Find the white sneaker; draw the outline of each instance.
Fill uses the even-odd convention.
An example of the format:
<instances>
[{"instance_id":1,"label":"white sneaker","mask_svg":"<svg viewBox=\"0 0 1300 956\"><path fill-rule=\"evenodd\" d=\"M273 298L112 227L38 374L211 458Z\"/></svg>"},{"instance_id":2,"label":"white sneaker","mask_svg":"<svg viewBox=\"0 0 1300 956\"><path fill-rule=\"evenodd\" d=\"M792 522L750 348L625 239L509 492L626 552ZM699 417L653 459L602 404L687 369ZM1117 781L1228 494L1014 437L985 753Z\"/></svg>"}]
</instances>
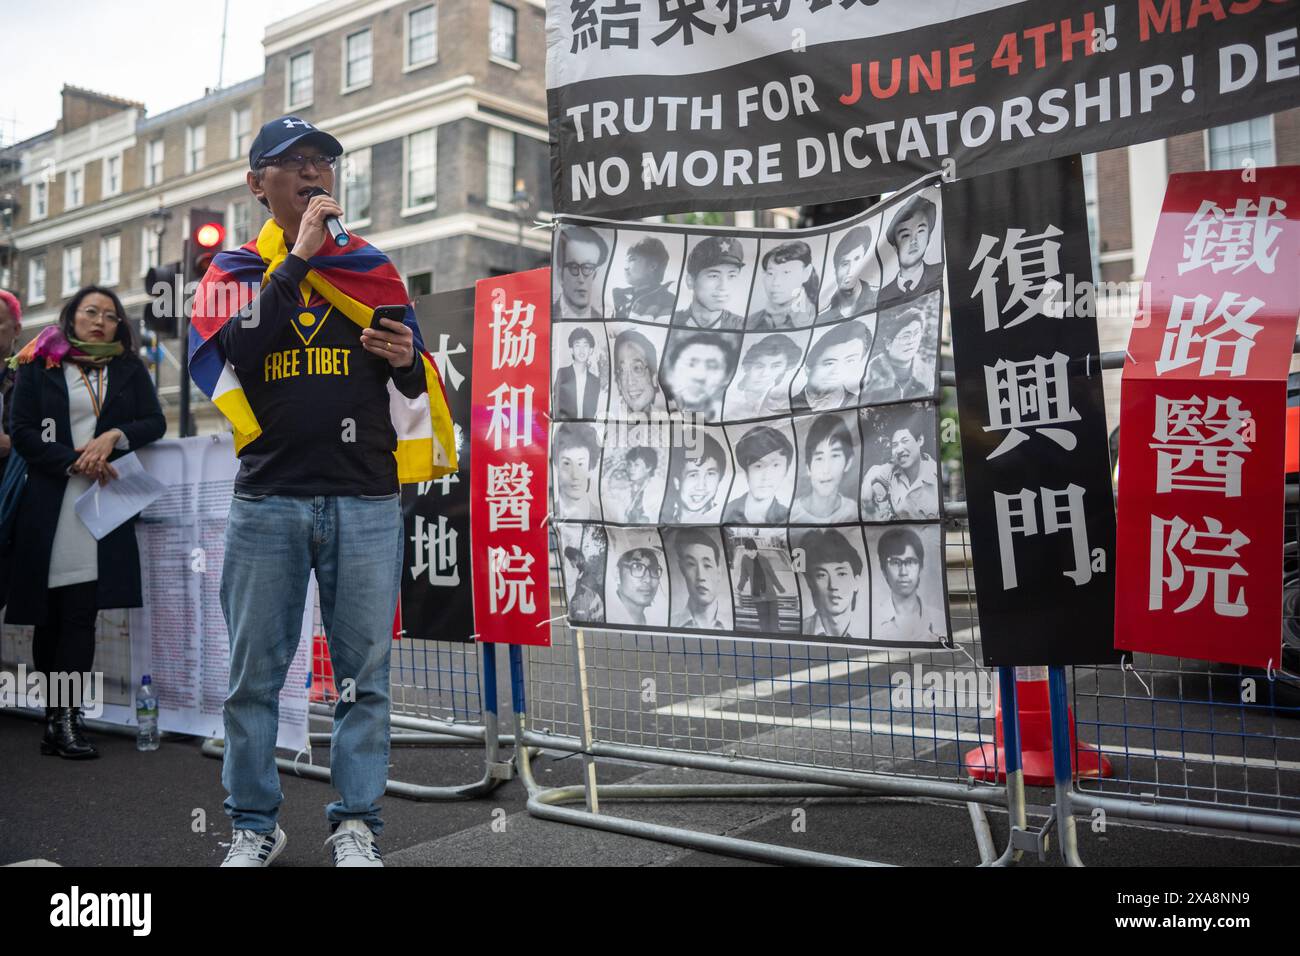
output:
<instances>
[{"instance_id":1,"label":"white sneaker","mask_svg":"<svg viewBox=\"0 0 1300 956\"><path fill-rule=\"evenodd\" d=\"M380 851L374 842L373 833L366 824L359 820L344 820L332 835L325 840L325 845L332 849L335 867L383 867Z\"/></svg>"},{"instance_id":2,"label":"white sneaker","mask_svg":"<svg viewBox=\"0 0 1300 956\"><path fill-rule=\"evenodd\" d=\"M233 831L232 840L229 851L221 867L268 867L283 850L287 843L287 834L277 825L273 834L264 834L248 829L238 828Z\"/></svg>"}]
</instances>

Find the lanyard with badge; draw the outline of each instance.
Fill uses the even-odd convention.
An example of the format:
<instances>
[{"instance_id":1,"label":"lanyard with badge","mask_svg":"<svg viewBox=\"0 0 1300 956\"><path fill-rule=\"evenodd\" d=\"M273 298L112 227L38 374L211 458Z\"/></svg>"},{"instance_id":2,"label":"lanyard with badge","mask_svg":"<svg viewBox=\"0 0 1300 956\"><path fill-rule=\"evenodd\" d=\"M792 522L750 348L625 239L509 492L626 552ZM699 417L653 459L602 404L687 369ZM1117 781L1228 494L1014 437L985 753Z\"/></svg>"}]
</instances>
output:
<instances>
[{"instance_id":1,"label":"lanyard with badge","mask_svg":"<svg viewBox=\"0 0 1300 956\"><path fill-rule=\"evenodd\" d=\"M93 389L84 371L78 364L77 368L90 398L96 419L99 419L107 384L107 368L100 368L96 370L96 383Z\"/></svg>"}]
</instances>

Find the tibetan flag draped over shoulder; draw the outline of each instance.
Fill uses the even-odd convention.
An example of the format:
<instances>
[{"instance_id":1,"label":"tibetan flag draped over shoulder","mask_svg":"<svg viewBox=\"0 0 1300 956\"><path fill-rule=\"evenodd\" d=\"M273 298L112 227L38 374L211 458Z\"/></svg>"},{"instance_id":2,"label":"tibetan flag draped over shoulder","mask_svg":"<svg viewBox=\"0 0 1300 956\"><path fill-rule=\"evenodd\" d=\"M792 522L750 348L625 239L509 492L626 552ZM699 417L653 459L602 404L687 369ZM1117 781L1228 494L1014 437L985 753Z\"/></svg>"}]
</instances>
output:
<instances>
[{"instance_id":1,"label":"tibetan flag draped over shoulder","mask_svg":"<svg viewBox=\"0 0 1300 956\"><path fill-rule=\"evenodd\" d=\"M426 392L413 400L402 395L391 380L388 384L390 412L398 443L395 454L400 484L431 480L458 470L452 419L440 375L425 347L402 281L388 257L353 233L349 245L336 252L312 257L302 291L305 296L315 291L360 328L369 327L375 306L406 303L404 323L413 330L414 342L425 372ZM265 224L256 240L238 249L217 254L195 293L188 343L191 378L233 425L236 455L262 432L232 365L227 360L217 334L227 321L251 308L265 282L288 255L282 230L272 219Z\"/></svg>"}]
</instances>

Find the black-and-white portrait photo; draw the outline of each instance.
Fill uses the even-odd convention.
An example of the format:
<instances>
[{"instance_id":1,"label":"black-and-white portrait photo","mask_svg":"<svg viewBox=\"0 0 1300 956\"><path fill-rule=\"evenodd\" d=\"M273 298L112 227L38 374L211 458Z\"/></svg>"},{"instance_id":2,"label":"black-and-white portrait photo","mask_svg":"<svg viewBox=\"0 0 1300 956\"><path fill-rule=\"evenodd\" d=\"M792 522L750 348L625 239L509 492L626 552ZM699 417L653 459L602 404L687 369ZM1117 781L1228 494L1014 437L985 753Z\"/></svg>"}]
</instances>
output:
<instances>
[{"instance_id":1,"label":"black-and-white portrait photo","mask_svg":"<svg viewBox=\"0 0 1300 956\"><path fill-rule=\"evenodd\" d=\"M615 234L614 230L574 224L563 224L559 226L554 252L552 320L569 319L596 319L603 317L603 291Z\"/></svg>"},{"instance_id":2,"label":"black-and-white portrait photo","mask_svg":"<svg viewBox=\"0 0 1300 956\"><path fill-rule=\"evenodd\" d=\"M790 522L824 525L859 521L857 497L861 461L856 413L851 410L802 417L794 421L799 457L795 496L790 513Z\"/></svg>"},{"instance_id":3,"label":"black-and-white portrait photo","mask_svg":"<svg viewBox=\"0 0 1300 956\"><path fill-rule=\"evenodd\" d=\"M940 528L938 524L917 524L868 527L865 532L872 568L872 640L899 644L940 643L947 637L944 581L944 559L940 544Z\"/></svg>"},{"instance_id":4,"label":"black-and-white portrait photo","mask_svg":"<svg viewBox=\"0 0 1300 956\"><path fill-rule=\"evenodd\" d=\"M668 329L629 323L606 323L611 359L611 386L609 390L609 420L633 420L646 418L653 410L666 411L666 404L659 380L659 370Z\"/></svg>"},{"instance_id":5,"label":"black-and-white portrait photo","mask_svg":"<svg viewBox=\"0 0 1300 956\"><path fill-rule=\"evenodd\" d=\"M862 402L868 404L934 397L937 393L936 368L939 344L941 292L937 290L924 296L879 312L875 339L862 388Z\"/></svg>"},{"instance_id":6,"label":"black-and-white portrait photo","mask_svg":"<svg viewBox=\"0 0 1300 956\"><path fill-rule=\"evenodd\" d=\"M723 529L733 590L735 630L764 633L799 633L801 628L801 605L797 580L791 561L787 529L739 527Z\"/></svg>"},{"instance_id":7,"label":"black-and-white portrait photo","mask_svg":"<svg viewBox=\"0 0 1300 956\"><path fill-rule=\"evenodd\" d=\"M925 189L884 213L886 224L878 248L882 265L883 282L878 299L879 307L884 308L910 298L922 292L941 289L943 279L943 253L939 215L939 190L938 186Z\"/></svg>"},{"instance_id":8,"label":"black-and-white portrait photo","mask_svg":"<svg viewBox=\"0 0 1300 956\"><path fill-rule=\"evenodd\" d=\"M738 525L785 524L789 517L789 509L794 487L794 447L792 427L790 421L777 419L767 423L745 426L728 426L727 432L733 451L735 474L730 499L723 512L723 524Z\"/></svg>"},{"instance_id":9,"label":"black-and-white portrait photo","mask_svg":"<svg viewBox=\"0 0 1300 956\"><path fill-rule=\"evenodd\" d=\"M668 623L669 587L665 557L658 530L649 529L611 528L606 528L609 541L608 556L606 568L606 621L611 624L665 627Z\"/></svg>"},{"instance_id":10,"label":"black-and-white portrait photo","mask_svg":"<svg viewBox=\"0 0 1300 956\"><path fill-rule=\"evenodd\" d=\"M668 410L696 416L706 422L721 421L723 401L727 387L735 374L742 338L741 334L720 332L674 329L668 334L660 375L663 391L668 401Z\"/></svg>"},{"instance_id":11,"label":"black-and-white portrait photo","mask_svg":"<svg viewBox=\"0 0 1300 956\"><path fill-rule=\"evenodd\" d=\"M675 628L729 631L733 626L731 591L725 554L719 530L690 527L666 530L663 535L670 574L670 625Z\"/></svg>"},{"instance_id":12,"label":"black-and-white portrait photo","mask_svg":"<svg viewBox=\"0 0 1300 956\"><path fill-rule=\"evenodd\" d=\"M638 230L620 229L606 287L605 314L611 318L661 323L665 324L670 321L676 305L679 280L683 265L686 234L667 232L655 233Z\"/></svg>"},{"instance_id":13,"label":"black-and-white portrait photo","mask_svg":"<svg viewBox=\"0 0 1300 956\"><path fill-rule=\"evenodd\" d=\"M826 268L826 278L822 285L818 323L827 323L858 316L876 310L880 284L881 269L876 253L876 241L880 228L880 216L872 217L828 237L828 254Z\"/></svg>"},{"instance_id":14,"label":"black-and-white portrait photo","mask_svg":"<svg viewBox=\"0 0 1300 956\"><path fill-rule=\"evenodd\" d=\"M719 524L732 480L732 472L725 434L721 427L674 424L675 435L669 461L664 504L660 519L662 524Z\"/></svg>"},{"instance_id":15,"label":"black-and-white portrait photo","mask_svg":"<svg viewBox=\"0 0 1300 956\"><path fill-rule=\"evenodd\" d=\"M863 521L874 522L902 520L935 519L939 517L939 472L937 463L936 412L934 405L927 403L903 403L861 409L863 444L863 473L860 496Z\"/></svg>"},{"instance_id":16,"label":"black-and-white portrait photo","mask_svg":"<svg viewBox=\"0 0 1300 956\"><path fill-rule=\"evenodd\" d=\"M740 331L744 325L744 319L755 269L756 238L725 236L689 237L687 254L672 324L679 327L717 331Z\"/></svg>"},{"instance_id":17,"label":"black-and-white portrait photo","mask_svg":"<svg viewBox=\"0 0 1300 956\"><path fill-rule=\"evenodd\" d=\"M609 376L608 342L603 325L598 323L577 324L555 323L552 334L555 345L552 418L559 420L595 420L604 418L607 405Z\"/></svg>"},{"instance_id":18,"label":"black-and-white portrait photo","mask_svg":"<svg viewBox=\"0 0 1300 956\"><path fill-rule=\"evenodd\" d=\"M800 366L811 334L810 330L785 332L751 333L744 336L738 370L728 390L724 412L726 421L740 421L786 414L790 411L790 383Z\"/></svg>"},{"instance_id":19,"label":"black-and-white portrait photo","mask_svg":"<svg viewBox=\"0 0 1300 956\"><path fill-rule=\"evenodd\" d=\"M803 570L800 576L803 613L801 632L806 636L867 640L870 636L870 584L860 527L791 529L793 553Z\"/></svg>"},{"instance_id":20,"label":"black-and-white portrait photo","mask_svg":"<svg viewBox=\"0 0 1300 956\"><path fill-rule=\"evenodd\" d=\"M757 279L754 283L745 329L752 331L786 331L808 327L815 321L821 281L821 270L825 255L826 238L822 236L806 239L789 239L769 238L760 243Z\"/></svg>"},{"instance_id":21,"label":"black-and-white portrait photo","mask_svg":"<svg viewBox=\"0 0 1300 956\"><path fill-rule=\"evenodd\" d=\"M605 521L626 524L657 524L663 500L669 463L669 448L666 442L668 430L667 423L607 427L601 474L601 498Z\"/></svg>"},{"instance_id":22,"label":"black-and-white portrait photo","mask_svg":"<svg viewBox=\"0 0 1300 956\"><path fill-rule=\"evenodd\" d=\"M861 385L873 341L875 316L872 314L815 330L803 366L795 376L792 386L791 408L795 413L857 407L862 402Z\"/></svg>"},{"instance_id":23,"label":"black-and-white portrait photo","mask_svg":"<svg viewBox=\"0 0 1300 956\"><path fill-rule=\"evenodd\" d=\"M562 578L567 596L569 621L576 623L603 623L605 619L605 581L607 550L607 536L604 528L599 525L557 523Z\"/></svg>"},{"instance_id":24,"label":"black-and-white portrait photo","mask_svg":"<svg viewBox=\"0 0 1300 956\"><path fill-rule=\"evenodd\" d=\"M601 426L577 422L556 423L552 428L551 445L553 509L556 520L602 520L599 496L599 478L602 442Z\"/></svg>"}]
</instances>

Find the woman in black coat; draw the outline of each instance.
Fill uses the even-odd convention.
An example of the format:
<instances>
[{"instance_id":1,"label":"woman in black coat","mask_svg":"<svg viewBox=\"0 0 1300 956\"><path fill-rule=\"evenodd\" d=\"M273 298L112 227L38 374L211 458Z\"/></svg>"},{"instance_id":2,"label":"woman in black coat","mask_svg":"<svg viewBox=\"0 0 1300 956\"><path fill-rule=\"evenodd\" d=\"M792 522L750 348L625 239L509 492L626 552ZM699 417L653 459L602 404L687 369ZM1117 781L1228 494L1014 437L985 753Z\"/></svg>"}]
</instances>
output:
<instances>
[{"instance_id":1,"label":"woman in black coat","mask_svg":"<svg viewBox=\"0 0 1300 956\"><path fill-rule=\"evenodd\" d=\"M133 518L96 542L71 509L73 501L96 481L106 485L117 477L111 461L161 438L167 426L149 375L138 356L122 304L113 291L93 286L79 290L63 307L57 328L47 329L17 355L18 379L13 391L12 443L28 464L28 477L18 504L12 542L12 565L5 618L8 623L35 625L33 654L38 672L89 674L93 665L95 624L99 608L142 607L141 578ZM79 701L47 709L43 753L77 758L97 756L97 751L82 738Z\"/></svg>"}]
</instances>

